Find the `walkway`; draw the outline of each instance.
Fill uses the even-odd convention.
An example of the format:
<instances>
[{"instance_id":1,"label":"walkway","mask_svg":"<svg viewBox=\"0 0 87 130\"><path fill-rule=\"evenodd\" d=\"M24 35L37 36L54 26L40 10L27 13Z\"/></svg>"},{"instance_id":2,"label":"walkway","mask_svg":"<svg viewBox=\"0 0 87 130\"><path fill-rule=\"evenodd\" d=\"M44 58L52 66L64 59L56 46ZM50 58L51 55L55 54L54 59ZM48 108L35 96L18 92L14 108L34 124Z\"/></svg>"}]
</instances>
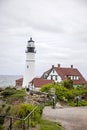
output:
<instances>
[{"instance_id":1,"label":"walkway","mask_svg":"<svg viewBox=\"0 0 87 130\"><path fill-rule=\"evenodd\" d=\"M71 108L73 107L63 108L59 108L53 109L50 107L45 107L43 113L43 118L49 119L55 121L59 122L64 126L66 130L87 130L87 107L75 107Z\"/></svg>"}]
</instances>

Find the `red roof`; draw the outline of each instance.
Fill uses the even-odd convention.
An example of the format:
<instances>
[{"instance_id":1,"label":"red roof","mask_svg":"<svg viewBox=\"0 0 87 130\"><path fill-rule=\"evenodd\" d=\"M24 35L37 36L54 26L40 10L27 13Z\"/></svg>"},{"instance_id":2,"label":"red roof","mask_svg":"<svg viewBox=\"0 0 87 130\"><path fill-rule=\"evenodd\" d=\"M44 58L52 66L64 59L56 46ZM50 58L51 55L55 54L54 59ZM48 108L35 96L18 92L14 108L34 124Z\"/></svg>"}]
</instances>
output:
<instances>
[{"instance_id":1,"label":"red roof","mask_svg":"<svg viewBox=\"0 0 87 130\"><path fill-rule=\"evenodd\" d=\"M17 79L15 82L15 85L18 86L22 86L23 80L23 78L19 78L21 79Z\"/></svg>"},{"instance_id":2,"label":"red roof","mask_svg":"<svg viewBox=\"0 0 87 130\"><path fill-rule=\"evenodd\" d=\"M57 72L62 79L62 80L66 79L66 76L78 76L80 78L77 80L73 80L73 84L78 85L79 84L86 83L86 81L82 75L78 70L79 69L73 68L61 68L55 67L56 72Z\"/></svg>"},{"instance_id":3,"label":"red roof","mask_svg":"<svg viewBox=\"0 0 87 130\"><path fill-rule=\"evenodd\" d=\"M44 85L52 83L54 83L54 81L53 80L49 80L40 78L35 78L31 81L34 85L34 87L38 87L39 88Z\"/></svg>"},{"instance_id":4,"label":"red roof","mask_svg":"<svg viewBox=\"0 0 87 130\"><path fill-rule=\"evenodd\" d=\"M79 69L73 68L65 68L59 67L56 67L52 68L45 72L44 73L41 77L42 78L44 78L44 75L47 74L48 74L48 77L52 69L55 69L58 74L61 78L63 80L67 79L68 76L77 76L80 78L77 80L73 80L73 84L75 85L84 84L82 83L86 84L87 83L85 79L82 75L78 70Z\"/></svg>"},{"instance_id":5,"label":"red roof","mask_svg":"<svg viewBox=\"0 0 87 130\"><path fill-rule=\"evenodd\" d=\"M17 79L16 82L21 82L19 81L23 82L23 78L19 78L21 79Z\"/></svg>"}]
</instances>

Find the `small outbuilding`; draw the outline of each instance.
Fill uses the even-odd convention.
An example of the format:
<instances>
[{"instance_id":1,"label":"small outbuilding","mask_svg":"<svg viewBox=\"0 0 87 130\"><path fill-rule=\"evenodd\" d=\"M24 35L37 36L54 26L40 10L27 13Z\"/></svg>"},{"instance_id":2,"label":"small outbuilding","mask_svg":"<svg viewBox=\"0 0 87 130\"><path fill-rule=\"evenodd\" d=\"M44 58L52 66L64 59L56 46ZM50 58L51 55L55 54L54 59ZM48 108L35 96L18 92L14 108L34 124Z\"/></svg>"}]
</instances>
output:
<instances>
[{"instance_id":1,"label":"small outbuilding","mask_svg":"<svg viewBox=\"0 0 87 130\"><path fill-rule=\"evenodd\" d=\"M30 87L35 89L36 90L40 89L43 85L50 84L54 83L54 80L50 80L39 78L35 78L30 82L29 86L30 84Z\"/></svg>"},{"instance_id":2,"label":"small outbuilding","mask_svg":"<svg viewBox=\"0 0 87 130\"><path fill-rule=\"evenodd\" d=\"M16 87L17 89L21 89L22 87L23 82L23 78L19 78L21 79L17 79L15 82Z\"/></svg>"}]
</instances>

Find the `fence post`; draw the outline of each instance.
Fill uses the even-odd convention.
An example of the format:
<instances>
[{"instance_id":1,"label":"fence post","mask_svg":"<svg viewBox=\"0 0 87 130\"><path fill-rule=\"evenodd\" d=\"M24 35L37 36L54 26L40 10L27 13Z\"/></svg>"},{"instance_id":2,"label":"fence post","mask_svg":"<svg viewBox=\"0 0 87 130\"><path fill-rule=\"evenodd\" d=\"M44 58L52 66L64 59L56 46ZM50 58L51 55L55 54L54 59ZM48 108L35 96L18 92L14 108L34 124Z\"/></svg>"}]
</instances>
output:
<instances>
[{"instance_id":1,"label":"fence post","mask_svg":"<svg viewBox=\"0 0 87 130\"><path fill-rule=\"evenodd\" d=\"M12 117L10 117L10 130L12 130Z\"/></svg>"},{"instance_id":2,"label":"fence post","mask_svg":"<svg viewBox=\"0 0 87 130\"><path fill-rule=\"evenodd\" d=\"M35 123L35 110L33 113L33 118Z\"/></svg>"},{"instance_id":3,"label":"fence post","mask_svg":"<svg viewBox=\"0 0 87 130\"><path fill-rule=\"evenodd\" d=\"M29 116L28 118L28 130L29 128Z\"/></svg>"},{"instance_id":4,"label":"fence post","mask_svg":"<svg viewBox=\"0 0 87 130\"><path fill-rule=\"evenodd\" d=\"M23 130L25 130L25 120L23 120Z\"/></svg>"}]
</instances>

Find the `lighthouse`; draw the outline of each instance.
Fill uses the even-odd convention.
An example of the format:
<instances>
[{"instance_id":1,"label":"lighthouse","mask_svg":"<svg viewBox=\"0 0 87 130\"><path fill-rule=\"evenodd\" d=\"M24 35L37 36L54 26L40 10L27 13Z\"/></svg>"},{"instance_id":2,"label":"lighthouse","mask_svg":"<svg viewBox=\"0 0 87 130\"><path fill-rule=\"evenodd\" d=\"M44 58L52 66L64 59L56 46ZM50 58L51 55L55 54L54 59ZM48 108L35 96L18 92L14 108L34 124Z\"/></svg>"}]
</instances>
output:
<instances>
[{"instance_id":1,"label":"lighthouse","mask_svg":"<svg viewBox=\"0 0 87 130\"><path fill-rule=\"evenodd\" d=\"M34 43L35 43L32 39L31 37L27 44L26 55L26 60L25 67L25 71L23 81L23 87L26 88L28 87L29 83L35 76L35 56L36 50L35 52L35 47Z\"/></svg>"}]
</instances>

